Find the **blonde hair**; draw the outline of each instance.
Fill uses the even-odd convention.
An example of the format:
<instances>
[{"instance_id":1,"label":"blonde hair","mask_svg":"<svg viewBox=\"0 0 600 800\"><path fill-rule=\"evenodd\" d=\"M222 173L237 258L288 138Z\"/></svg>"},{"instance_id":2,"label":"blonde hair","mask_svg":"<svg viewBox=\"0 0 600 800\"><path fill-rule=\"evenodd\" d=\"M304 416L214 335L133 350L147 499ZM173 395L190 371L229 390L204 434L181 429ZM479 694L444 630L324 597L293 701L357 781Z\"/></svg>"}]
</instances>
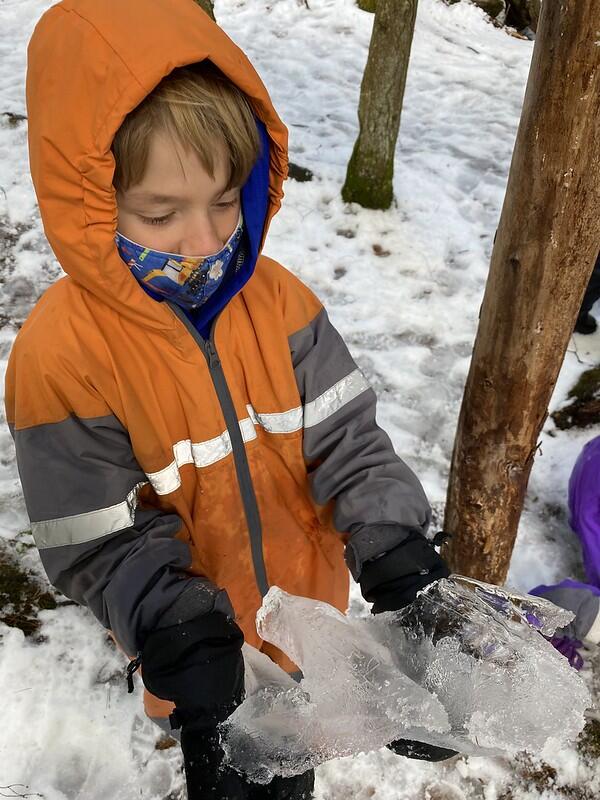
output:
<instances>
[{"instance_id":1,"label":"blonde hair","mask_svg":"<svg viewBox=\"0 0 600 800\"><path fill-rule=\"evenodd\" d=\"M151 134L158 131L166 133L185 148L191 148L196 154L207 173L214 179L215 163L220 150L224 149L229 161L229 179L227 189L243 185L260 153L260 139L253 113L245 95L209 61L176 69L161 81L139 106L128 114L115 136L112 147L116 165L113 183L118 190L124 191L142 181L147 165Z\"/></svg>"}]
</instances>

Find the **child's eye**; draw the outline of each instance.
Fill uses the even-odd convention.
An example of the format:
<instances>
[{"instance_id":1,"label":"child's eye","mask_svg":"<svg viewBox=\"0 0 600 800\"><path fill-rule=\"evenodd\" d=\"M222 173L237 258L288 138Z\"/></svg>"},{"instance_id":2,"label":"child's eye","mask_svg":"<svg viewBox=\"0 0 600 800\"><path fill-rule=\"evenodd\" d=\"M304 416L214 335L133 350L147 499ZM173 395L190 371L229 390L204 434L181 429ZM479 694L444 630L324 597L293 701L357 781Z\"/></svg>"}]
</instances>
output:
<instances>
[{"instance_id":1,"label":"child's eye","mask_svg":"<svg viewBox=\"0 0 600 800\"><path fill-rule=\"evenodd\" d=\"M230 201L226 201L222 202L216 204L217 208L221 209L225 209L230 208L236 205L237 203L237 198Z\"/></svg>"},{"instance_id":2,"label":"child's eye","mask_svg":"<svg viewBox=\"0 0 600 800\"><path fill-rule=\"evenodd\" d=\"M172 213L159 217L147 217L141 216L142 221L146 224L153 225L161 225L166 223L171 217Z\"/></svg>"}]
</instances>

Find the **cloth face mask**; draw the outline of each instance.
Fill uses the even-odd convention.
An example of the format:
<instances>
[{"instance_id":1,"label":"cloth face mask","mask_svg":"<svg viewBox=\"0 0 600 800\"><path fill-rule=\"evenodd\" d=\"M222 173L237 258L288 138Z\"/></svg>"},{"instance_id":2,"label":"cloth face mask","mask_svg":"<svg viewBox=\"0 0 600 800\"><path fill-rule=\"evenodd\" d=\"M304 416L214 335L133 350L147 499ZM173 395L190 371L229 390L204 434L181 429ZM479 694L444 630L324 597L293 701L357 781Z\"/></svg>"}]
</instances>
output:
<instances>
[{"instance_id":1,"label":"cloth face mask","mask_svg":"<svg viewBox=\"0 0 600 800\"><path fill-rule=\"evenodd\" d=\"M239 247L243 231L243 219L241 213L238 224L226 243L220 251L209 256L191 257L159 251L139 245L117 232L115 239L120 256L140 283L152 291L188 309L195 309L205 303L214 293L222 282L227 270Z\"/></svg>"}]
</instances>

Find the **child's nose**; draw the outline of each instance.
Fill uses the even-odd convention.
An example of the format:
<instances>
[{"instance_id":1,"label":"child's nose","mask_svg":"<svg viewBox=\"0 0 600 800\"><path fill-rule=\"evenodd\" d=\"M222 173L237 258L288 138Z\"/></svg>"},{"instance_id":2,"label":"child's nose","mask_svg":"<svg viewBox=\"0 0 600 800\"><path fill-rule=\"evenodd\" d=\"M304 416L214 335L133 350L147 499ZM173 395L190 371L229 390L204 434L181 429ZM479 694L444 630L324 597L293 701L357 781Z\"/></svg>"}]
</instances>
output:
<instances>
[{"instance_id":1,"label":"child's nose","mask_svg":"<svg viewBox=\"0 0 600 800\"><path fill-rule=\"evenodd\" d=\"M185 231L179 247L179 251L182 255L195 256L206 256L211 255L219 251L223 245L213 224L207 219L200 220L196 217L194 221L189 224Z\"/></svg>"}]
</instances>

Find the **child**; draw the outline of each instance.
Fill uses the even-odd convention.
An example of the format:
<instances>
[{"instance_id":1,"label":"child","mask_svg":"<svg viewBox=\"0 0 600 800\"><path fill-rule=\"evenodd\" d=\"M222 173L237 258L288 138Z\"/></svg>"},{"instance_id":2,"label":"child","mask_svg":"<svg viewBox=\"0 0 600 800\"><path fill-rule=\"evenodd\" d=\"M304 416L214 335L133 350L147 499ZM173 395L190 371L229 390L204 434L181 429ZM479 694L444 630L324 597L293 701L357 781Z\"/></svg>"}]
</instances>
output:
<instances>
[{"instance_id":1,"label":"child","mask_svg":"<svg viewBox=\"0 0 600 800\"><path fill-rule=\"evenodd\" d=\"M566 656L573 667L580 670L583 665L583 659L579 651L584 641L592 645L600 644L600 437L596 437L585 445L575 464L569 483L570 525L581 541L584 566L588 583L566 579L555 585L541 585L532 590L531 594L542 596L575 614L574 620L565 628L560 630L552 640L554 645Z\"/></svg>"},{"instance_id":2,"label":"child","mask_svg":"<svg viewBox=\"0 0 600 800\"><path fill-rule=\"evenodd\" d=\"M30 42L27 87L31 171L48 240L68 276L46 291L17 337L7 373L7 406L32 531L50 581L63 593L88 607L134 660L130 672L141 663L147 712L158 724L180 726L189 797L309 797L312 773L258 788L223 766L217 727L243 698L242 640L260 649L292 673L296 666L257 636L254 617L270 585L347 608L349 568L376 612L398 608L412 600L419 588L447 574L446 566L423 536L431 515L422 488L375 423L375 396L316 298L297 278L261 253L269 224L280 204L287 167L286 132L263 85L244 55L192 0L64 0L44 14ZM419 757L447 757L448 752L422 746Z\"/></svg>"}]
</instances>

